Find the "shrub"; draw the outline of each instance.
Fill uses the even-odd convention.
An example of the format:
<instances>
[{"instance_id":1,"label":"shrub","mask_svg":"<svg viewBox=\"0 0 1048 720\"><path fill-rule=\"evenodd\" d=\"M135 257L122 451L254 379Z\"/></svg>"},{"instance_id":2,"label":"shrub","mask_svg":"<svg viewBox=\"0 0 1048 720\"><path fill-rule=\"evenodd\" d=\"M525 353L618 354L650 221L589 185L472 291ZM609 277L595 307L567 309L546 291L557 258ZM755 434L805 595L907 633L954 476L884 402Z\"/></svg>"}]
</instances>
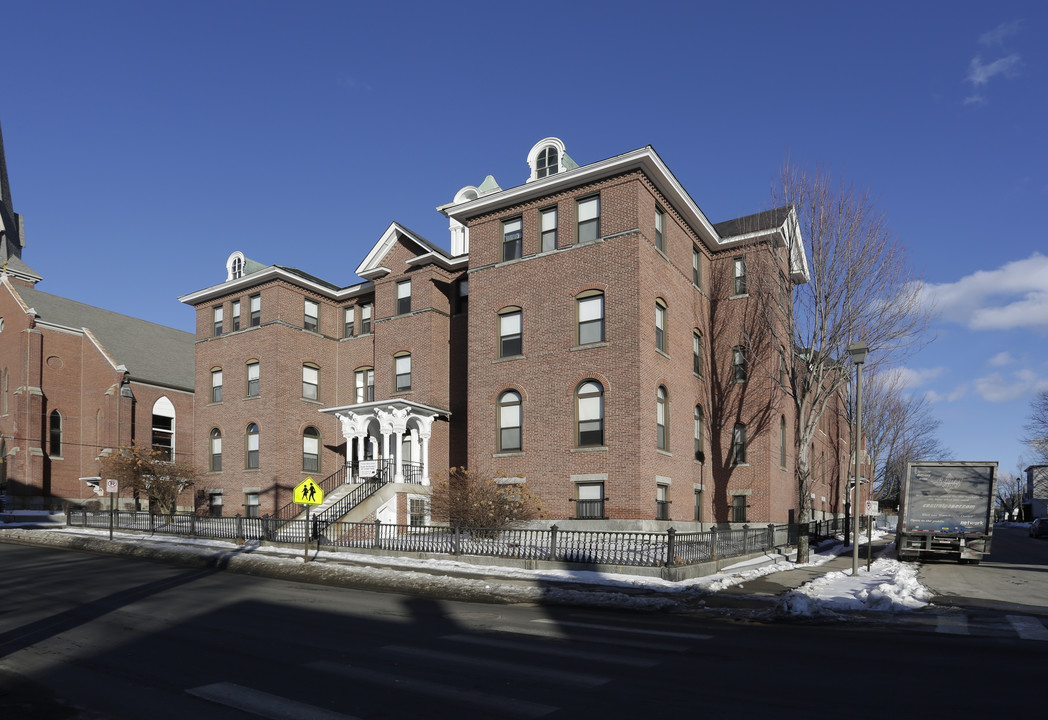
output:
<instances>
[{"instance_id":1,"label":"shrub","mask_svg":"<svg viewBox=\"0 0 1048 720\"><path fill-rule=\"evenodd\" d=\"M433 482L431 498L431 516L435 520L463 528L501 530L511 528L542 517L542 510L539 504L527 491L522 484L502 484L461 467L449 469L447 475L438 476Z\"/></svg>"}]
</instances>

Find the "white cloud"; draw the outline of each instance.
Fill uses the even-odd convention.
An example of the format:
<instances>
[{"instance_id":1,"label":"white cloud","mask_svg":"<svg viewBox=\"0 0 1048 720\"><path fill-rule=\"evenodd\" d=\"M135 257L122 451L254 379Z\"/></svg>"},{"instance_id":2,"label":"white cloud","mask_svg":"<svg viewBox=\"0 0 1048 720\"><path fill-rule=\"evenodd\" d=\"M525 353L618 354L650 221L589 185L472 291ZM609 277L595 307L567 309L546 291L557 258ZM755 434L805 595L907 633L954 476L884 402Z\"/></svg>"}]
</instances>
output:
<instances>
[{"instance_id":1,"label":"white cloud","mask_svg":"<svg viewBox=\"0 0 1048 720\"><path fill-rule=\"evenodd\" d=\"M1041 391L1048 389L1048 378L1039 378L1031 370L1020 370L1013 373L1007 378L996 372L978 379L974 383L976 393L984 400L995 403L1008 402L1028 398Z\"/></svg>"},{"instance_id":2,"label":"white cloud","mask_svg":"<svg viewBox=\"0 0 1048 720\"><path fill-rule=\"evenodd\" d=\"M925 384L943 373L945 368L940 366L935 368L914 369L905 367L895 368L888 371L898 379L899 385L903 388L915 388Z\"/></svg>"},{"instance_id":3,"label":"white cloud","mask_svg":"<svg viewBox=\"0 0 1048 720\"><path fill-rule=\"evenodd\" d=\"M1015 76L1022 64L1019 54L1014 53L1007 56L993 61L987 64L983 63L980 56L973 57L969 65L969 71L966 80L976 88L985 85L995 76L1002 75L1009 77Z\"/></svg>"},{"instance_id":4,"label":"white cloud","mask_svg":"<svg viewBox=\"0 0 1048 720\"><path fill-rule=\"evenodd\" d=\"M992 270L980 270L952 283L926 284L923 291L944 320L961 325L973 330L1004 330L1022 328L1048 331L1048 257L1035 253L1028 258L1011 262Z\"/></svg>"},{"instance_id":5,"label":"white cloud","mask_svg":"<svg viewBox=\"0 0 1048 720\"><path fill-rule=\"evenodd\" d=\"M941 393L931 390L925 392L925 397L930 403L949 402L954 402L964 397L967 393L967 385L962 384L949 393Z\"/></svg>"},{"instance_id":6,"label":"white cloud","mask_svg":"<svg viewBox=\"0 0 1048 720\"><path fill-rule=\"evenodd\" d=\"M1016 359L1007 351L1001 351L988 360L988 364L995 366L1002 366L1016 363Z\"/></svg>"},{"instance_id":7,"label":"white cloud","mask_svg":"<svg viewBox=\"0 0 1048 720\"><path fill-rule=\"evenodd\" d=\"M982 34L979 38L979 43L986 46L1002 45L1004 40L1008 37L1018 33L1022 24L1022 20L1012 20L1014 21L1005 22L992 30Z\"/></svg>"}]
</instances>

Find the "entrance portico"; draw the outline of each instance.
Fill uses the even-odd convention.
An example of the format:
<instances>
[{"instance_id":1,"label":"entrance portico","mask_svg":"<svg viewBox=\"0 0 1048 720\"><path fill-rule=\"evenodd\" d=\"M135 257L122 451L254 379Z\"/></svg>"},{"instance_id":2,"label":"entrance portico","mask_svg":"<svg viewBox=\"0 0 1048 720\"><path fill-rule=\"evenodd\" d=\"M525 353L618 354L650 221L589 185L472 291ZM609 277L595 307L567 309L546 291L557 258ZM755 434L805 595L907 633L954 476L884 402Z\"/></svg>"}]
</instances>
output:
<instances>
[{"instance_id":1,"label":"entrance portico","mask_svg":"<svg viewBox=\"0 0 1048 720\"><path fill-rule=\"evenodd\" d=\"M430 485L429 444L434 420L439 416L449 417L450 412L405 400L386 400L369 402L319 410L334 415L340 422L342 433L346 441L346 463L355 474L358 461L368 459L392 461L392 482Z\"/></svg>"}]
</instances>

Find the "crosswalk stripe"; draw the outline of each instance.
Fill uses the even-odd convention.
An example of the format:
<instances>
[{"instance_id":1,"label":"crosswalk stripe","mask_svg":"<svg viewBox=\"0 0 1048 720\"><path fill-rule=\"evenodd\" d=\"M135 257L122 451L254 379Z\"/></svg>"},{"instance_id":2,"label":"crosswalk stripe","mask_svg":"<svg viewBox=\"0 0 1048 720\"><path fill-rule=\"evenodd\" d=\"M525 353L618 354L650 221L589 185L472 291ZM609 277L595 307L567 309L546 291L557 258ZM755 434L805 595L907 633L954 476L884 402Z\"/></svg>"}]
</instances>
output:
<instances>
[{"instance_id":1,"label":"crosswalk stripe","mask_svg":"<svg viewBox=\"0 0 1048 720\"><path fill-rule=\"evenodd\" d=\"M381 647L381 651L403 656L427 659L446 664L470 667L483 671L503 672L518 677L529 677L563 685L595 688L610 682L610 678L597 675L530 666L520 663L509 662L487 658L478 658L422 648L394 645Z\"/></svg>"},{"instance_id":2,"label":"crosswalk stripe","mask_svg":"<svg viewBox=\"0 0 1048 720\"><path fill-rule=\"evenodd\" d=\"M650 630L649 629L604 625L579 622L566 621L544 618L540 618L530 621L536 623L555 624L559 626L575 627L616 632L678 638L693 640L707 640L714 639L712 635L701 634L672 631Z\"/></svg>"},{"instance_id":3,"label":"crosswalk stripe","mask_svg":"<svg viewBox=\"0 0 1048 720\"><path fill-rule=\"evenodd\" d=\"M354 717L238 685L233 683L222 682L185 690L189 694L216 703L274 720L359 720Z\"/></svg>"},{"instance_id":4,"label":"crosswalk stripe","mask_svg":"<svg viewBox=\"0 0 1048 720\"><path fill-rule=\"evenodd\" d=\"M586 644L595 644L610 645L663 653L685 653L691 648L687 645L637 641L593 634L584 638ZM500 633L557 639L567 641L577 642L581 639L571 637L554 629L548 630L544 628L520 626L522 627L502 627L496 629Z\"/></svg>"},{"instance_id":5,"label":"crosswalk stripe","mask_svg":"<svg viewBox=\"0 0 1048 720\"><path fill-rule=\"evenodd\" d=\"M412 692L463 704L484 708L494 712L500 716L528 718L538 718L556 712L559 708L509 697L462 689L438 683L378 671L325 661L314 661L305 666L317 671L365 682L397 689L401 693Z\"/></svg>"},{"instance_id":6,"label":"crosswalk stripe","mask_svg":"<svg viewBox=\"0 0 1048 720\"><path fill-rule=\"evenodd\" d=\"M966 635L970 634L967 616L962 615L958 616L950 615L938 615L937 622L936 632L950 634L955 634Z\"/></svg>"},{"instance_id":7,"label":"crosswalk stripe","mask_svg":"<svg viewBox=\"0 0 1048 720\"><path fill-rule=\"evenodd\" d=\"M545 645L539 646L534 643L523 642L506 639L482 637L467 635L448 635L440 639L514 651L556 656L631 667L653 667L659 664L659 660L633 657L624 657L557 646Z\"/></svg>"},{"instance_id":8,"label":"crosswalk stripe","mask_svg":"<svg viewBox=\"0 0 1048 720\"><path fill-rule=\"evenodd\" d=\"M1008 615L1006 617L1021 639L1031 640L1048 641L1048 629L1040 621L1033 617L1016 615Z\"/></svg>"}]
</instances>

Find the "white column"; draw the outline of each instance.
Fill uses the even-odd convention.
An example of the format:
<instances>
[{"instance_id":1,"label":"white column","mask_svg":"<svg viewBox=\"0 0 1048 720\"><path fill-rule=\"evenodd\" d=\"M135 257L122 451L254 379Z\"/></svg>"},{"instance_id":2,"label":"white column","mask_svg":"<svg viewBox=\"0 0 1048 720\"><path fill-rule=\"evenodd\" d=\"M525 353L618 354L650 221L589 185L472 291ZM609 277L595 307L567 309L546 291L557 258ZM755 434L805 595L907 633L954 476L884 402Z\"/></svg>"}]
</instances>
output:
<instances>
[{"instance_id":1,"label":"white column","mask_svg":"<svg viewBox=\"0 0 1048 720\"><path fill-rule=\"evenodd\" d=\"M419 425L418 436L420 443L420 451L422 467L422 485L430 485L429 445L429 441L431 437L433 417L418 417Z\"/></svg>"},{"instance_id":2,"label":"white column","mask_svg":"<svg viewBox=\"0 0 1048 720\"><path fill-rule=\"evenodd\" d=\"M404 479L402 469L403 469L402 462L402 433L399 429L395 429L394 432L395 443L394 441L395 453L395 465L394 482L398 483L402 483Z\"/></svg>"}]
</instances>

